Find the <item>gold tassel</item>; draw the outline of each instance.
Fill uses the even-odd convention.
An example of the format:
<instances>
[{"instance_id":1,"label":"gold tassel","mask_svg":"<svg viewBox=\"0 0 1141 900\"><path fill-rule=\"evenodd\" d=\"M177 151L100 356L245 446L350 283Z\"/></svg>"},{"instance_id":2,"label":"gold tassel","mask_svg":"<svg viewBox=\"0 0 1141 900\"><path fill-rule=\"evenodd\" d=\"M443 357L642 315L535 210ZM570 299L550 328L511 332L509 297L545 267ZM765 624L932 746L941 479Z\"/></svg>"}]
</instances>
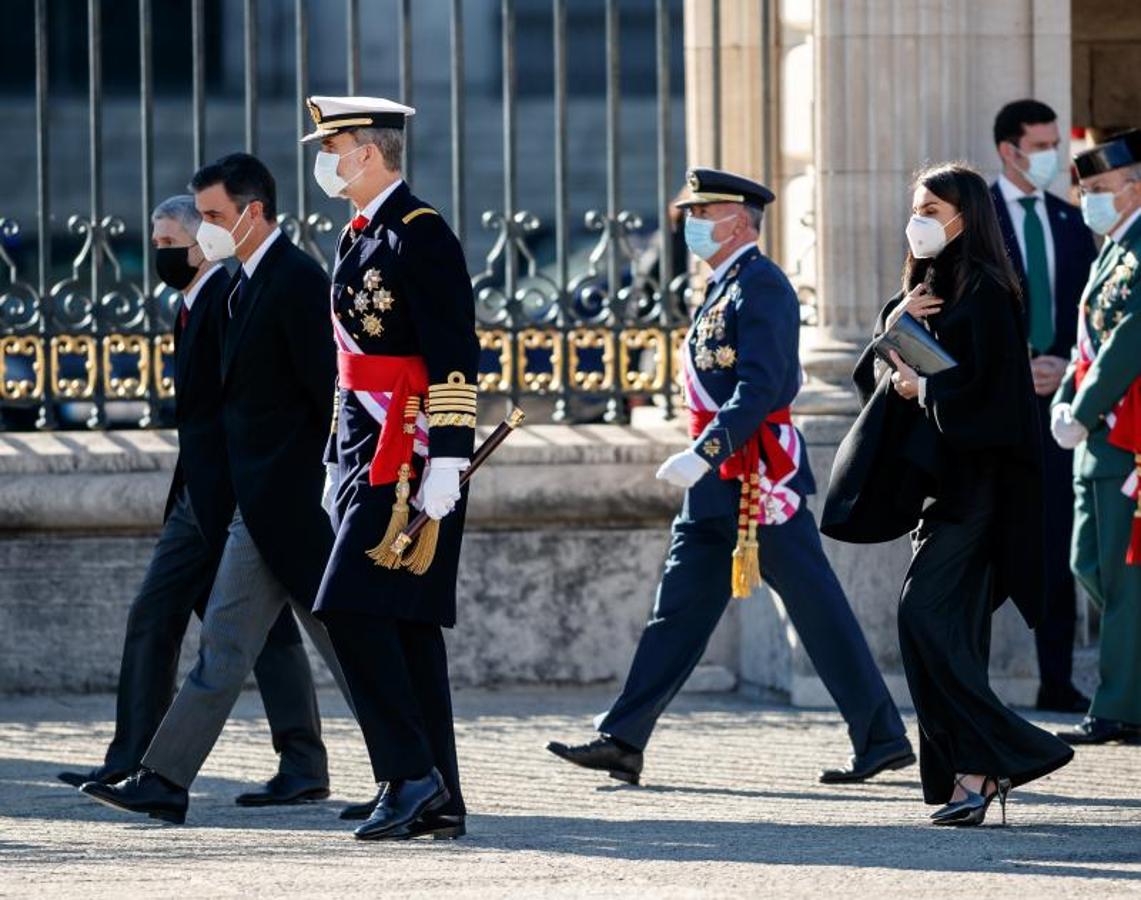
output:
<instances>
[{"instance_id":1,"label":"gold tassel","mask_svg":"<svg viewBox=\"0 0 1141 900\"><path fill-rule=\"evenodd\" d=\"M386 532L378 545L367 552L367 556L378 565L391 569L399 568L402 562L401 556L391 548L408 524L411 468L409 464L403 464L399 471L399 478L396 488L396 498Z\"/></svg>"},{"instance_id":2,"label":"gold tassel","mask_svg":"<svg viewBox=\"0 0 1141 900\"><path fill-rule=\"evenodd\" d=\"M440 521L431 518L426 525L421 529L411 550L404 555L402 565L415 575L422 575L426 573L433 561L437 548L440 526Z\"/></svg>"},{"instance_id":3,"label":"gold tassel","mask_svg":"<svg viewBox=\"0 0 1141 900\"><path fill-rule=\"evenodd\" d=\"M759 474L755 472L749 476L748 482L743 480L742 485L738 529L738 541L732 556L732 598L737 599L746 599L762 583L759 561L759 544L756 534L760 498L759 481Z\"/></svg>"}]
</instances>

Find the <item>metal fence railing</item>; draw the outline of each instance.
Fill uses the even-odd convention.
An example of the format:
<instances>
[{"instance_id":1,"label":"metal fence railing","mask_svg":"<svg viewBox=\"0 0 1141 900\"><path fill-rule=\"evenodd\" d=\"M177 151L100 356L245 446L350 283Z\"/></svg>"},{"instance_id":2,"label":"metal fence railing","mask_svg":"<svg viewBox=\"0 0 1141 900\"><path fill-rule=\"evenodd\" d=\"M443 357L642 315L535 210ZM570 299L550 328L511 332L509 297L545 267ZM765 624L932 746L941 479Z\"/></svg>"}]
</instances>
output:
<instances>
[{"instance_id":1,"label":"metal fence railing","mask_svg":"<svg viewBox=\"0 0 1141 900\"><path fill-rule=\"evenodd\" d=\"M646 221L668 224L680 156L671 118L671 60L680 54L676 0L653 0L657 190L640 209L625 209L621 200L623 101L620 15L632 7L617 0L600 3L597 27L605 33L605 193L582 220L594 239L588 253L573 246L568 158L568 0L551 0L553 87L549 100L554 153L553 214L546 222L520 205L516 182L524 160L518 150L516 0L500 0L498 12L502 120L501 205L483 212L479 223L492 234L491 249L472 265L481 343L481 391L518 403L544 397L555 419L573 419L582 406L609 421L623 419L631 402L655 402L671 414L676 398L678 348L687 322L685 260L668 226L647 237ZM155 278L150 264L149 215L155 203L155 108L152 0L137 0L139 159L137 210L143 227L132 233L120 215L109 214L104 195L104 0L87 0L87 202L84 210L57 210L52 198L49 40L49 0L34 0L35 68L35 265L22 265L6 247L27 228L0 209L0 428L146 427L164 423L172 393L172 291ZM470 189L464 132L466 118L464 1L450 0L447 54L451 130L450 219L464 242ZM295 197L279 197L281 226L292 240L328 265L322 246L335 224L311 202L310 160L297 144ZM193 166L206 161L207 97L205 0L190 0L190 107ZM245 148L259 149L259 3L242 0L242 108ZM309 128L303 98L310 92L311 0L280 0L292 4L297 134ZM415 103L411 0L395 3L400 99ZM323 16L337 6L347 28L345 91L361 90L360 1L346 0L343 5L319 3ZM77 247L66 272L53 270L53 221L66 222L67 236ZM138 236L142 271L130 278L121 263L124 242ZM540 226L553 234L553 260L541 265L531 243ZM418 147L410 130L406 166L414 172ZM649 246L655 265L638 270L634 259ZM699 8L719 22L720 3L713 0ZM640 15L647 16L647 3L637 0ZM115 412L132 410L124 423ZM714 43L714 72L720 71Z\"/></svg>"}]
</instances>

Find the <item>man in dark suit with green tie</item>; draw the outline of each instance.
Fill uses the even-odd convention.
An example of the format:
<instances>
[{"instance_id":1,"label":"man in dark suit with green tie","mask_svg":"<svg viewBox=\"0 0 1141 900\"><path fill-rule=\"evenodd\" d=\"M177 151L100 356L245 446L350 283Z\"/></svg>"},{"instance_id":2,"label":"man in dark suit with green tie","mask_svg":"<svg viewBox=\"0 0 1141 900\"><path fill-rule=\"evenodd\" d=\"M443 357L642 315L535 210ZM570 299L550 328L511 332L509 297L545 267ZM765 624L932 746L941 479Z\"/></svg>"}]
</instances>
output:
<instances>
[{"instance_id":1,"label":"man in dark suit with green tie","mask_svg":"<svg viewBox=\"0 0 1141 900\"><path fill-rule=\"evenodd\" d=\"M1091 702L1072 685L1072 657L1076 619L1075 584L1068 563L1073 520L1072 452L1060 448L1050 437L1050 400L1060 384L1076 340L1078 305L1097 247L1077 208L1046 190L1061 173L1060 134L1054 110L1039 101L1028 99L1011 102L1000 110L994 122L994 140L1004 168L991 189L1008 254L1022 284L1035 388L1038 395L1045 456L1046 593L1043 617L1035 631L1040 677L1037 707L1042 710L1085 713Z\"/></svg>"}]
</instances>

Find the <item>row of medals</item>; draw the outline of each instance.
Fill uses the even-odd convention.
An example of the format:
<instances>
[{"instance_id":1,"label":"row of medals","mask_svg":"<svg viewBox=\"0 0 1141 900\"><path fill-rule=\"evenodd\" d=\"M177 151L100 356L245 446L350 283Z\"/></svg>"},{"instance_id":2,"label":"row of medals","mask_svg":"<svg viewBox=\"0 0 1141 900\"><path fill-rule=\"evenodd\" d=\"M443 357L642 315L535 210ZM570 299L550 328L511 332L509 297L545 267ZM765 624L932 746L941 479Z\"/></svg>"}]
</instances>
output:
<instances>
[{"instance_id":1,"label":"row of medals","mask_svg":"<svg viewBox=\"0 0 1141 900\"><path fill-rule=\"evenodd\" d=\"M1118 325L1124 316L1124 306L1131 293L1131 283L1136 274L1139 262L1131 251L1115 269L1112 277L1103 285L1094 302L1094 307L1091 312L1091 324L1102 342L1108 339L1110 331Z\"/></svg>"},{"instance_id":2,"label":"row of medals","mask_svg":"<svg viewBox=\"0 0 1141 900\"><path fill-rule=\"evenodd\" d=\"M353 308L348 314L353 317L354 311L362 314L361 326L367 336L379 337L385 329L378 313L388 312L394 306L394 298L390 291L383 286L379 269L369 269L364 273L361 292L355 295L352 288L348 288L349 295L353 297Z\"/></svg>"},{"instance_id":3,"label":"row of medals","mask_svg":"<svg viewBox=\"0 0 1141 900\"><path fill-rule=\"evenodd\" d=\"M725 341L724 305L719 305L700 318L695 327L695 340L694 363L699 370L708 371L715 367L732 368L736 361L736 350L728 344L721 344L714 349L707 345L710 340Z\"/></svg>"}]
</instances>

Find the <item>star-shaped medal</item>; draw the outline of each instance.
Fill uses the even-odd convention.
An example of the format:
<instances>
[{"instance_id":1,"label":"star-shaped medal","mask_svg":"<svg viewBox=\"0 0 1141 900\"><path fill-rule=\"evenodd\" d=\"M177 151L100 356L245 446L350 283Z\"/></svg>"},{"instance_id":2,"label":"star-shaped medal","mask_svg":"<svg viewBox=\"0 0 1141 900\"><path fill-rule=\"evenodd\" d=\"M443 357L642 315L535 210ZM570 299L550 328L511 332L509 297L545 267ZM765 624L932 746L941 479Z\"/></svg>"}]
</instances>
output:
<instances>
[{"instance_id":1,"label":"star-shaped medal","mask_svg":"<svg viewBox=\"0 0 1141 900\"><path fill-rule=\"evenodd\" d=\"M726 345L721 345L715 349L715 359L718 366L722 368L730 368L736 363L736 351L732 346Z\"/></svg>"},{"instance_id":2,"label":"star-shaped medal","mask_svg":"<svg viewBox=\"0 0 1141 900\"><path fill-rule=\"evenodd\" d=\"M715 361L714 353L706 346L701 346L697 351L694 358L695 365L702 370L709 370L713 368Z\"/></svg>"},{"instance_id":3,"label":"star-shaped medal","mask_svg":"<svg viewBox=\"0 0 1141 900\"><path fill-rule=\"evenodd\" d=\"M384 331L383 325L379 318L372 314L364 315L362 322L362 326L366 334L373 337L380 336Z\"/></svg>"},{"instance_id":4,"label":"star-shaped medal","mask_svg":"<svg viewBox=\"0 0 1141 900\"><path fill-rule=\"evenodd\" d=\"M363 276L363 286L366 291L375 291L379 289L382 282L380 273L378 269L368 269Z\"/></svg>"},{"instance_id":5,"label":"star-shaped medal","mask_svg":"<svg viewBox=\"0 0 1141 900\"><path fill-rule=\"evenodd\" d=\"M379 288L374 295L373 302L377 310L381 312L387 312L393 307L394 299L390 291L385 288Z\"/></svg>"},{"instance_id":6,"label":"star-shaped medal","mask_svg":"<svg viewBox=\"0 0 1141 900\"><path fill-rule=\"evenodd\" d=\"M354 298L354 306L357 312L365 312L369 307L369 300L367 296L361 293Z\"/></svg>"}]
</instances>

